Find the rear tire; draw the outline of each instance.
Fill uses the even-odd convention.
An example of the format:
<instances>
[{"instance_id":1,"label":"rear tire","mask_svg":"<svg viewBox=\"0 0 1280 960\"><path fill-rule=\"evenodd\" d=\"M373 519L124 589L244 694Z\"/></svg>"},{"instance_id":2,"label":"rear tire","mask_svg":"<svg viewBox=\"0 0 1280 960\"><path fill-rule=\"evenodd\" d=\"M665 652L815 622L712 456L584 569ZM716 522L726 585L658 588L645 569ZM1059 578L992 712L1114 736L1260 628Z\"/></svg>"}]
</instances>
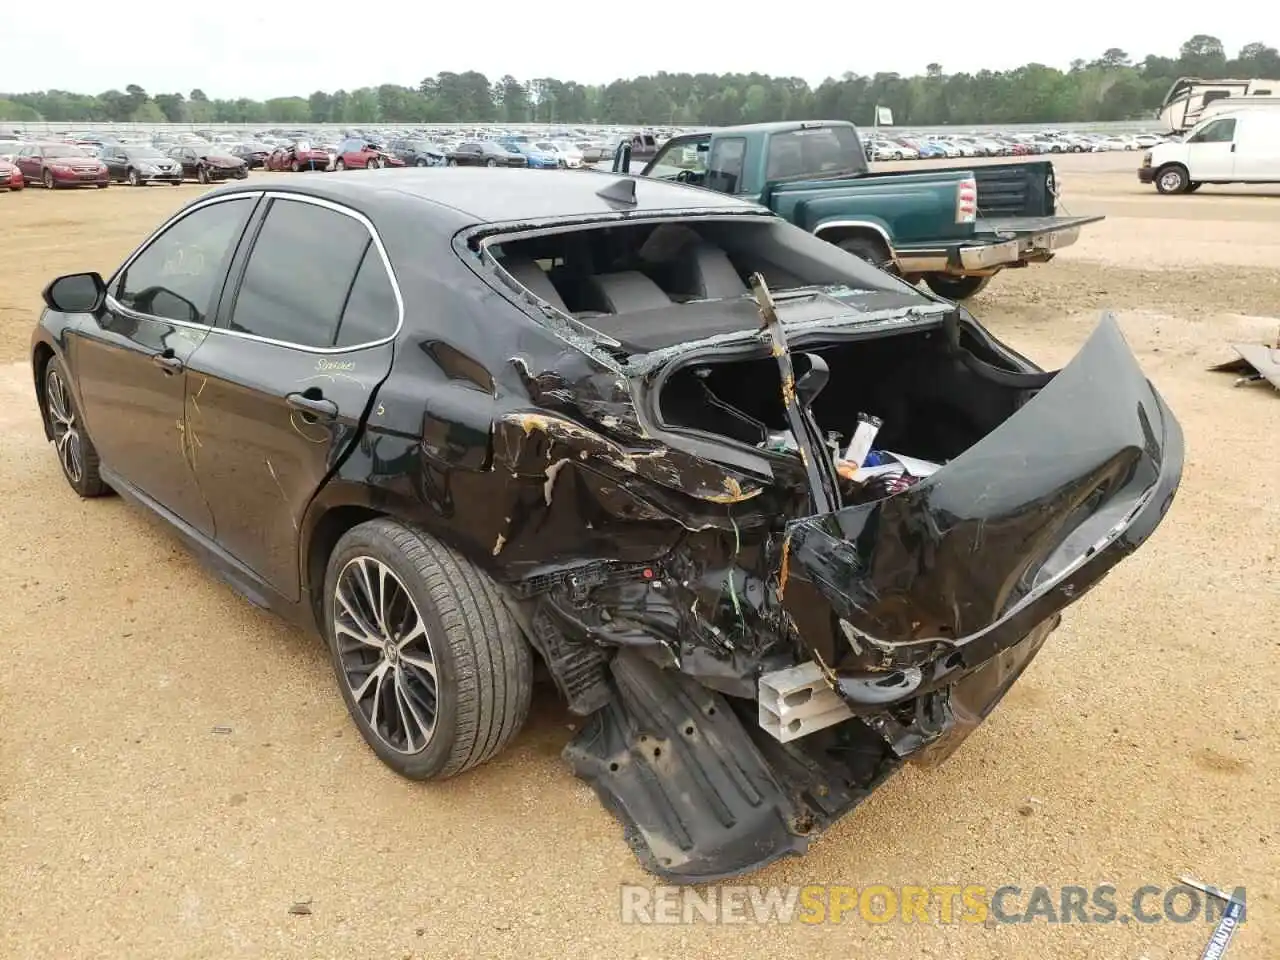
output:
<instances>
[{"instance_id":1,"label":"rear tire","mask_svg":"<svg viewBox=\"0 0 1280 960\"><path fill-rule=\"evenodd\" d=\"M894 275L899 275L899 271L883 241L877 240L867 237L850 237L835 243L838 247L860 258L879 269Z\"/></svg>"},{"instance_id":2,"label":"rear tire","mask_svg":"<svg viewBox=\"0 0 1280 960\"><path fill-rule=\"evenodd\" d=\"M926 274L924 278L926 285L936 294L948 300L957 301L963 300L976 295L986 287L992 278L990 275L984 276L954 276L943 274Z\"/></svg>"},{"instance_id":3,"label":"rear tire","mask_svg":"<svg viewBox=\"0 0 1280 960\"><path fill-rule=\"evenodd\" d=\"M111 492L99 474L99 457L85 429L82 417L70 388L70 379L58 357L51 357L45 367L42 380L41 413L51 434L60 466L67 482L78 495L85 498L99 497Z\"/></svg>"},{"instance_id":4,"label":"rear tire","mask_svg":"<svg viewBox=\"0 0 1280 960\"><path fill-rule=\"evenodd\" d=\"M413 780L445 779L484 762L498 753L520 730L528 713L532 688L532 652L493 581L468 561L420 531L384 517L358 525L341 537L328 561L323 594L323 625L340 690L354 723L377 756L400 775Z\"/></svg>"}]
</instances>

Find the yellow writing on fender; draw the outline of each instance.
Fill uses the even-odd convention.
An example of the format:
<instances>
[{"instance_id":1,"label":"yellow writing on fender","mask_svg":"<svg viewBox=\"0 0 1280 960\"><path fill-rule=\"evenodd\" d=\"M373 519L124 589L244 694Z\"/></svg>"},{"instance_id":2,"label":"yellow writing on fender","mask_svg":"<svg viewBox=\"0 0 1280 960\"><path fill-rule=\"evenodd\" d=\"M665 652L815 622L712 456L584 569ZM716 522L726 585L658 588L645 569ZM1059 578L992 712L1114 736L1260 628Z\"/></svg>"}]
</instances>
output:
<instances>
[{"instance_id":1,"label":"yellow writing on fender","mask_svg":"<svg viewBox=\"0 0 1280 960\"><path fill-rule=\"evenodd\" d=\"M986 886L941 884L926 886L907 885L899 887L878 884L864 887L833 885L809 885L801 888L797 920L807 924L832 924L855 920L871 924L904 923L982 924L989 918L988 894Z\"/></svg>"}]
</instances>

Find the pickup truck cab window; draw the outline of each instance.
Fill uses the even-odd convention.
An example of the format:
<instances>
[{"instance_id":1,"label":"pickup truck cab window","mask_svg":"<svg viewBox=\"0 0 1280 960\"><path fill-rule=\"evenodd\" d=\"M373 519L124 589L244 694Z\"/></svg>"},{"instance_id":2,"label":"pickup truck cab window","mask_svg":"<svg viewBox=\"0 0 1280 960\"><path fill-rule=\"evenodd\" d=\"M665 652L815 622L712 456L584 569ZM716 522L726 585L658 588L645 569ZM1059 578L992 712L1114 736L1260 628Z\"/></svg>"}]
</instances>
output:
<instances>
[{"instance_id":1,"label":"pickup truck cab window","mask_svg":"<svg viewBox=\"0 0 1280 960\"><path fill-rule=\"evenodd\" d=\"M705 179L705 187L724 193L733 194L738 192L742 177L746 150L746 139L739 137L725 137L717 140L710 152Z\"/></svg>"},{"instance_id":2,"label":"pickup truck cab window","mask_svg":"<svg viewBox=\"0 0 1280 960\"><path fill-rule=\"evenodd\" d=\"M856 173L865 171L865 156L851 127L828 126L799 129L774 135L769 142L767 177L771 180L792 179L825 176L844 171Z\"/></svg>"},{"instance_id":3,"label":"pickup truck cab window","mask_svg":"<svg viewBox=\"0 0 1280 960\"><path fill-rule=\"evenodd\" d=\"M654 178L698 184L702 183L706 176L708 151L711 139L709 135L705 139L670 141L662 148L654 159L647 175Z\"/></svg>"}]
</instances>

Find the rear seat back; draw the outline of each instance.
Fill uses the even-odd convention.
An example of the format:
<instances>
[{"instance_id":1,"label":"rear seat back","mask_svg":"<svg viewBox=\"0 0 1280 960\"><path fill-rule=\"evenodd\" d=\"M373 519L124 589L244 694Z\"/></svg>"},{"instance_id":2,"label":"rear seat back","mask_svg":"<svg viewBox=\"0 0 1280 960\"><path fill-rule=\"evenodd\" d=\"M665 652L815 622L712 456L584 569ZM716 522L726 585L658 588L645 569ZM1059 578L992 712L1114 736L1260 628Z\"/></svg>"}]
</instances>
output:
<instances>
[{"instance_id":1,"label":"rear seat back","mask_svg":"<svg viewBox=\"0 0 1280 960\"><path fill-rule=\"evenodd\" d=\"M590 307L611 314L631 313L671 306L673 301L654 281L639 271L622 271L614 273L598 274L587 278L584 292L591 301Z\"/></svg>"},{"instance_id":2,"label":"rear seat back","mask_svg":"<svg viewBox=\"0 0 1280 960\"><path fill-rule=\"evenodd\" d=\"M674 296L684 296L696 299L728 299L740 296L747 292L747 288L727 254L720 248L708 243L699 243L685 249L680 255L662 266L664 286Z\"/></svg>"}]
</instances>

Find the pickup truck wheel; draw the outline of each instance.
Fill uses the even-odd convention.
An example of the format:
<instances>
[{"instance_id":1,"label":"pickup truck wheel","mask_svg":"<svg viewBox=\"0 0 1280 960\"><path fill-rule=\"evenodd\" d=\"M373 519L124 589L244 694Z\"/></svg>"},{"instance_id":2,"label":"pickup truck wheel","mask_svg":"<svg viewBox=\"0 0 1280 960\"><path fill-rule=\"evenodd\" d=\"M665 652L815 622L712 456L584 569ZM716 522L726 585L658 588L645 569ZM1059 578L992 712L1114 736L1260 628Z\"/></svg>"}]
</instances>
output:
<instances>
[{"instance_id":1,"label":"pickup truck wheel","mask_svg":"<svg viewBox=\"0 0 1280 960\"><path fill-rule=\"evenodd\" d=\"M991 276L954 276L943 274L927 274L924 278L927 285L934 293L948 300L957 301L969 298L982 291L991 280Z\"/></svg>"},{"instance_id":2,"label":"pickup truck wheel","mask_svg":"<svg viewBox=\"0 0 1280 960\"><path fill-rule=\"evenodd\" d=\"M1157 191L1162 194L1179 194L1187 191L1190 183L1189 176L1186 169L1179 165L1171 165L1159 170L1156 175L1155 180Z\"/></svg>"},{"instance_id":3,"label":"pickup truck wheel","mask_svg":"<svg viewBox=\"0 0 1280 960\"><path fill-rule=\"evenodd\" d=\"M838 247L866 261L877 268L894 275L899 275L898 269L883 242L864 237L850 237L836 242Z\"/></svg>"}]
</instances>

